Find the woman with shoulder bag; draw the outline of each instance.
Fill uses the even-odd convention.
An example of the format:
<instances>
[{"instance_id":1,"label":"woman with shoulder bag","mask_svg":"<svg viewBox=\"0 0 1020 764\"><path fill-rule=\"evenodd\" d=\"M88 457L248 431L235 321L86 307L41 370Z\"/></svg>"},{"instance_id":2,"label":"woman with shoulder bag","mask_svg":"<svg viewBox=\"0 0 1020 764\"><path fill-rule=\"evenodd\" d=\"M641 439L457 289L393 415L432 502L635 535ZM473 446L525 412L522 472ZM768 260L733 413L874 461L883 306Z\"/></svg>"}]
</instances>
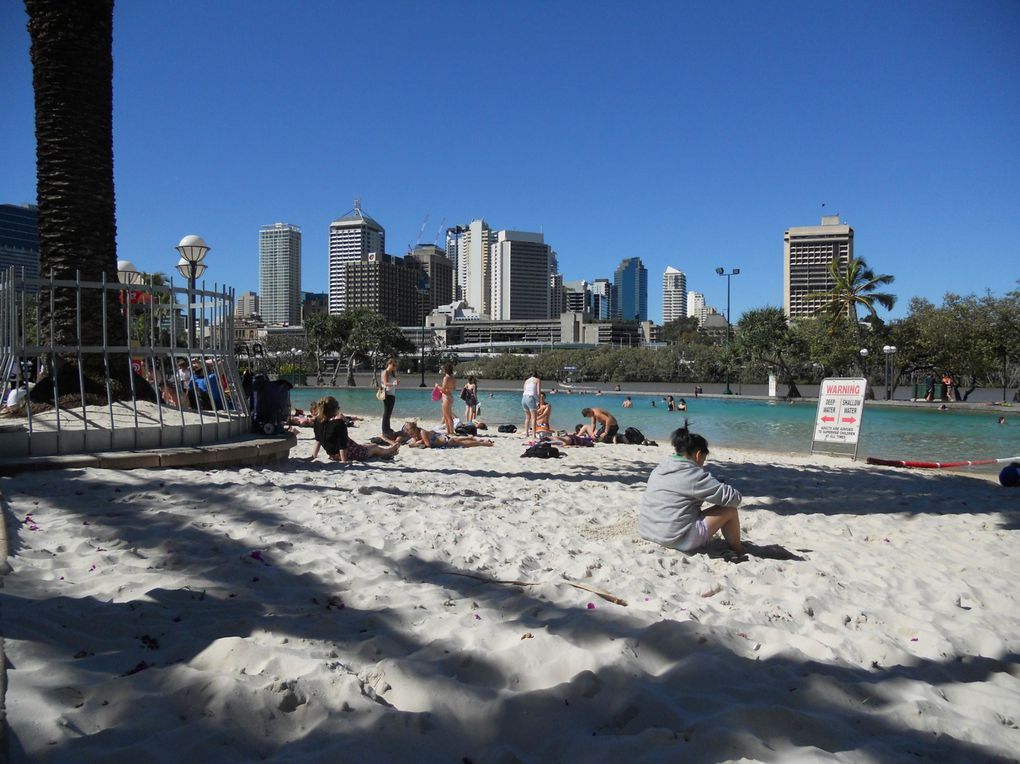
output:
<instances>
[{"instance_id":1,"label":"woman with shoulder bag","mask_svg":"<svg viewBox=\"0 0 1020 764\"><path fill-rule=\"evenodd\" d=\"M382 433L384 437L391 438L396 434L391 427L391 417L395 404L395 392L399 382L397 375L397 360L392 356L388 358L380 379L380 387L376 395L384 404L382 424Z\"/></svg>"}]
</instances>

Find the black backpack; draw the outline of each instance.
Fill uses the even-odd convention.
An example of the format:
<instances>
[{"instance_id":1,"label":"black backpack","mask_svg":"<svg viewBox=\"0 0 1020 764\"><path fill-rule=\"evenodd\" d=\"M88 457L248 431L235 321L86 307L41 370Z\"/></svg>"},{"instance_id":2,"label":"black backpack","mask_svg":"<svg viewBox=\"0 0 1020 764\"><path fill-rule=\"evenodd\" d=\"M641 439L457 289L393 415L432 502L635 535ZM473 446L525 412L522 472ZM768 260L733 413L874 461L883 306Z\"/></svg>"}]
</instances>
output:
<instances>
[{"instance_id":1,"label":"black backpack","mask_svg":"<svg viewBox=\"0 0 1020 764\"><path fill-rule=\"evenodd\" d=\"M643 444L646 440L642 432L635 427L627 427L624 432L624 436L627 443L632 444Z\"/></svg>"},{"instance_id":2,"label":"black backpack","mask_svg":"<svg viewBox=\"0 0 1020 764\"><path fill-rule=\"evenodd\" d=\"M477 427L473 424L460 424L455 429L455 434L462 436L473 436L477 435Z\"/></svg>"},{"instance_id":3,"label":"black backpack","mask_svg":"<svg viewBox=\"0 0 1020 764\"><path fill-rule=\"evenodd\" d=\"M498 426L498 433L516 433L517 431L516 425L512 424L503 424Z\"/></svg>"},{"instance_id":4,"label":"black backpack","mask_svg":"<svg viewBox=\"0 0 1020 764\"><path fill-rule=\"evenodd\" d=\"M556 448L546 441L542 441L531 446L522 453L522 458L526 457L543 458L558 458L565 455Z\"/></svg>"}]
</instances>

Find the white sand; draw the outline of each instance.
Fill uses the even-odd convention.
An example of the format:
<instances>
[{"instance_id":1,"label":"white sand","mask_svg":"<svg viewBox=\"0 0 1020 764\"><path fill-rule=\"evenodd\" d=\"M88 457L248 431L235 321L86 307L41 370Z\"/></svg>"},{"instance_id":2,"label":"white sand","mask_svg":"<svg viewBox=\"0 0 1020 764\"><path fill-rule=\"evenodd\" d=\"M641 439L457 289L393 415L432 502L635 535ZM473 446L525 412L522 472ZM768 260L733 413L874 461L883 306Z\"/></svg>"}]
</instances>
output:
<instances>
[{"instance_id":1,"label":"white sand","mask_svg":"<svg viewBox=\"0 0 1020 764\"><path fill-rule=\"evenodd\" d=\"M498 434L496 448L401 452L393 462L351 466L293 461L280 469L53 472L2 479L13 566L0 595L8 661L7 703L12 760L164 762L285 759L317 761L520 762L731 760L950 761L1016 760L1020 746L1019 492L967 476L882 470L827 457L779 457L714 450L710 469L744 491L744 535L759 544L778 544L806 560L755 559L741 564L665 550L636 538L635 512L648 473L668 448L617 446L571 449L561 461L520 459L521 439ZM569 583L600 588L629 603L621 607ZM460 574L536 583L526 587L484 582ZM379 424L371 421L353 432L365 439ZM311 453L307 431L293 455Z\"/></svg>"}]
</instances>

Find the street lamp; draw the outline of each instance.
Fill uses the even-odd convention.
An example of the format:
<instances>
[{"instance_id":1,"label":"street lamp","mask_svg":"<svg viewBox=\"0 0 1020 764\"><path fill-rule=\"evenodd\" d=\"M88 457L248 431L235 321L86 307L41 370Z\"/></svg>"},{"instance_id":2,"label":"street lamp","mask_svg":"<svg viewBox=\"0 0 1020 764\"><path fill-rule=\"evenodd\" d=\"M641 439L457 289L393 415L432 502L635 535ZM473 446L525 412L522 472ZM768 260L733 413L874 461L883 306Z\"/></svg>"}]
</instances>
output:
<instances>
[{"instance_id":1,"label":"street lamp","mask_svg":"<svg viewBox=\"0 0 1020 764\"><path fill-rule=\"evenodd\" d=\"M731 276L740 274L740 268L734 268L730 272L726 272L724 268L718 267L715 272L721 276L725 276L727 281L727 310L726 314L727 326L726 339L728 352L730 350L731 338L730 288ZM726 386L724 392L727 396L732 394L730 387L730 378L729 363L727 360L725 382Z\"/></svg>"},{"instance_id":2,"label":"street lamp","mask_svg":"<svg viewBox=\"0 0 1020 764\"><path fill-rule=\"evenodd\" d=\"M886 345L882 348L886 359L885 377L886 395L886 400L891 400L891 388L890 381L893 357L897 351L896 347L892 345Z\"/></svg>"},{"instance_id":3,"label":"street lamp","mask_svg":"<svg viewBox=\"0 0 1020 764\"><path fill-rule=\"evenodd\" d=\"M423 272L419 278L417 284L417 289L420 299L420 307L422 315L422 329L420 338L421 360L421 377L420 388L426 387L425 378L425 344L426 322L425 299L430 290L430 278L427 272Z\"/></svg>"},{"instance_id":4,"label":"street lamp","mask_svg":"<svg viewBox=\"0 0 1020 764\"><path fill-rule=\"evenodd\" d=\"M194 293L196 280L201 277L207 267L202 261L210 248L201 237L194 235L184 236L176 248L181 257L176 267L178 271L188 282L188 333L189 349L196 345L195 328Z\"/></svg>"}]
</instances>

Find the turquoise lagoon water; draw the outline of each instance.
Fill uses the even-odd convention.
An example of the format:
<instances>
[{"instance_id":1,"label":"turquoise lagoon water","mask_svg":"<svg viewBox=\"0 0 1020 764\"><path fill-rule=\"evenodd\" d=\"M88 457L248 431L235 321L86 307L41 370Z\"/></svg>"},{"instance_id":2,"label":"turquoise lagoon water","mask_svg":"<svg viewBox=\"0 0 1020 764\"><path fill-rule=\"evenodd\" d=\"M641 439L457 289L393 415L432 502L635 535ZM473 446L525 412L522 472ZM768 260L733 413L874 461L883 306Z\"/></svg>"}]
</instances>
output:
<instances>
[{"instance_id":1,"label":"turquoise lagoon water","mask_svg":"<svg viewBox=\"0 0 1020 764\"><path fill-rule=\"evenodd\" d=\"M792 403L732 398L687 398L688 412L668 412L661 397L633 395L633 407L624 410L622 394L556 394L548 397L553 406L552 424L555 429L571 429L584 420L579 411L588 406L602 408L614 414L623 428L635 425L650 439L664 442L686 416L693 430L705 436L712 446L786 452L810 453L816 406L814 402ZM936 409L866 405L863 418L859 455L893 459L949 461L1004 458L1020 455L1020 417L1010 416L1006 425L997 425L998 412L965 410L941 412ZM297 388L291 394L293 405L307 409L312 401L325 395L335 395L346 414L381 416L382 404L375 399L373 388ZM406 418L419 417L427 424L440 422L439 404L432 402L430 388L400 388L393 416L395 427ZM522 427L523 419L519 392L482 393L480 419L492 427L510 421ZM458 416L464 412L463 402L455 400L454 413Z\"/></svg>"}]
</instances>

